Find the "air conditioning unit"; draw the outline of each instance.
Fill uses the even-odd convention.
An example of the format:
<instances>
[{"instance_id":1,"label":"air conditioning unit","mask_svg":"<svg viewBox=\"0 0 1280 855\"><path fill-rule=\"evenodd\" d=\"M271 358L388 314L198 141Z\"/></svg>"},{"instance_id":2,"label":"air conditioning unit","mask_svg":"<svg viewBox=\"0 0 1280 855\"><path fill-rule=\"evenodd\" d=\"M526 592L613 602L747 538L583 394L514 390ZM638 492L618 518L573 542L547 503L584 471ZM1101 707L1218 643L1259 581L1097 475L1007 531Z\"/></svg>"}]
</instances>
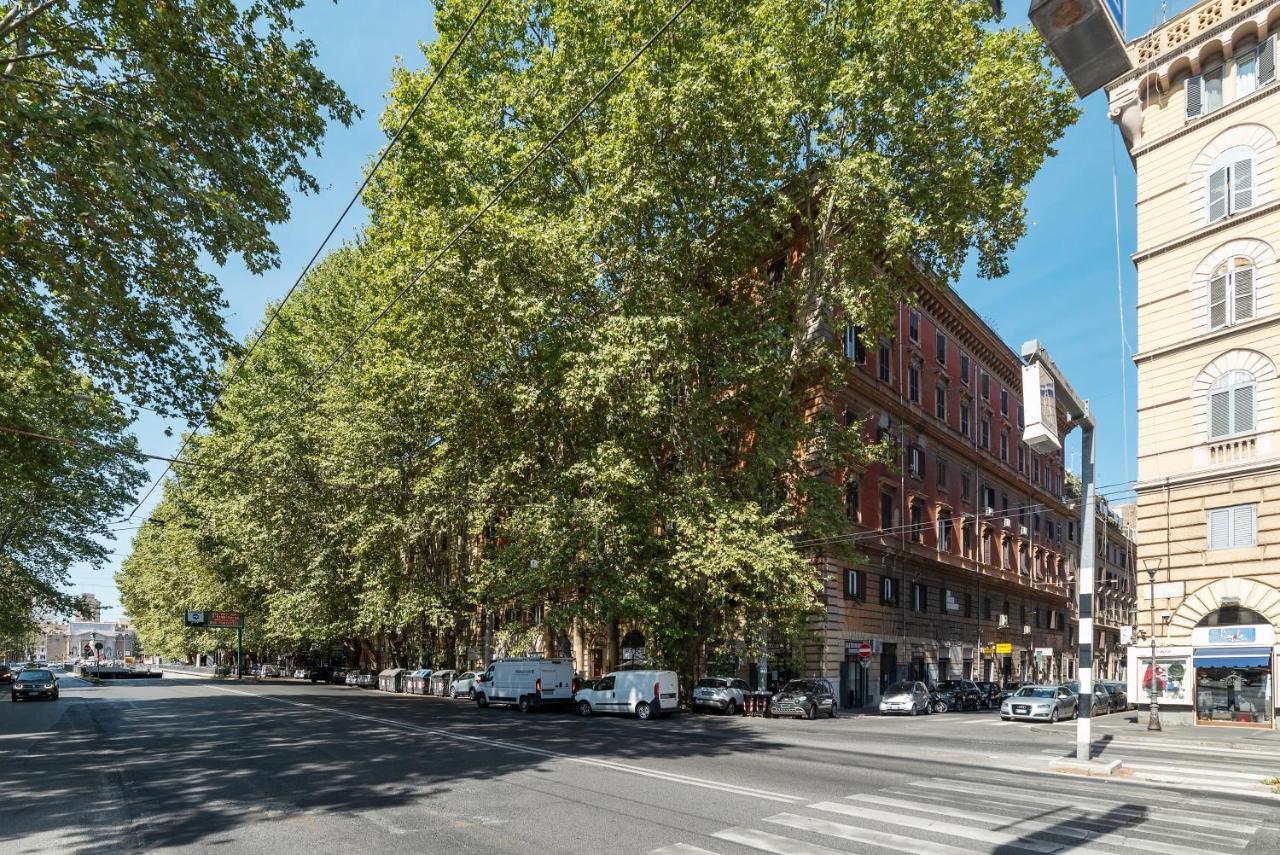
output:
<instances>
[{"instance_id":1,"label":"air conditioning unit","mask_svg":"<svg viewBox=\"0 0 1280 855\"><path fill-rule=\"evenodd\" d=\"M1019 525L1019 532L1020 536L1024 537L1028 536L1028 528L1024 525Z\"/></svg>"},{"instance_id":2,"label":"air conditioning unit","mask_svg":"<svg viewBox=\"0 0 1280 855\"><path fill-rule=\"evenodd\" d=\"M1007 517L1003 517L1001 520L1001 525L1006 529L1010 529L1012 526L1011 518Z\"/></svg>"},{"instance_id":3,"label":"air conditioning unit","mask_svg":"<svg viewBox=\"0 0 1280 855\"><path fill-rule=\"evenodd\" d=\"M994 508L988 506L983 510L983 515L989 518L994 516Z\"/></svg>"},{"instance_id":4,"label":"air conditioning unit","mask_svg":"<svg viewBox=\"0 0 1280 855\"><path fill-rule=\"evenodd\" d=\"M1022 635L1031 635L1031 626L1027 625L1023 625Z\"/></svg>"},{"instance_id":5,"label":"air conditioning unit","mask_svg":"<svg viewBox=\"0 0 1280 855\"><path fill-rule=\"evenodd\" d=\"M998 617L998 627L1003 628L1007 628L1009 624L1008 614L1000 614Z\"/></svg>"}]
</instances>

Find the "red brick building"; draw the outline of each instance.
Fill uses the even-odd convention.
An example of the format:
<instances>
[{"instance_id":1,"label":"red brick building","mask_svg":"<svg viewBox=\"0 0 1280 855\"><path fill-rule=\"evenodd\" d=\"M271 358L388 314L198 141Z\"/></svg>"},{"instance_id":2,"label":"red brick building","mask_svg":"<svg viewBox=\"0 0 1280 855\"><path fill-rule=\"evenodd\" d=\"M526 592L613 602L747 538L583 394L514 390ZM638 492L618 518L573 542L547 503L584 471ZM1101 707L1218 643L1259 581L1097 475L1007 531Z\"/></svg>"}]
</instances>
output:
<instances>
[{"instance_id":1,"label":"red brick building","mask_svg":"<svg viewBox=\"0 0 1280 855\"><path fill-rule=\"evenodd\" d=\"M836 553L836 543L818 544L816 560L826 576L826 618L818 642L806 652L807 668L838 683L843 707L877 704L881 689L896 678L1065 679L1074 678L1073 582L1078 552L1078 514L1065 503L1062 453L1040 456L1022 444L1021 360L953 290L926 283L919 287L915 306L900 306L895 338L864 343L851 327L844 330L843 350L848 362L846 386L830 405L849 423L861 423L868 438L892 438L899 450L896 462L846 474L848 534L842 541L859 553L853 560ZM857 652L861 642L869 642L873 653L864 661Z\"/></svg>"}]
</instances>

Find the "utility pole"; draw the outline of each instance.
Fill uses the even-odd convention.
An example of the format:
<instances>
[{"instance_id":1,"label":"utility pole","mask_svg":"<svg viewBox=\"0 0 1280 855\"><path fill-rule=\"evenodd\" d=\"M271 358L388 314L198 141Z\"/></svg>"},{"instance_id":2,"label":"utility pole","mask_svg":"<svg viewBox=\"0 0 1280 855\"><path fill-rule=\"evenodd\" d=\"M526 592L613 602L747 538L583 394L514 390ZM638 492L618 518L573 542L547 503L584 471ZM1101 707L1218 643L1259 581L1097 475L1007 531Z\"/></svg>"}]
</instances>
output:
<instances>
[{"instance_id":1,"label":"utility pole","mask_svg":"<svg viewBox=\"0 0 1280 855\"><path fill-rule=\"evenodd\" d=\"M1150 610L1150 643L1151 647L1149 665L1150 680L1149 687L1149 710L1148 731L1163 731L1159 715L1158 698L1158 687L1156 665L1155 596L1154 592L1155 578L1161 562L1161 558L1145 559L1144 563L1151 587Z\"/></svg>"}]
</instances>

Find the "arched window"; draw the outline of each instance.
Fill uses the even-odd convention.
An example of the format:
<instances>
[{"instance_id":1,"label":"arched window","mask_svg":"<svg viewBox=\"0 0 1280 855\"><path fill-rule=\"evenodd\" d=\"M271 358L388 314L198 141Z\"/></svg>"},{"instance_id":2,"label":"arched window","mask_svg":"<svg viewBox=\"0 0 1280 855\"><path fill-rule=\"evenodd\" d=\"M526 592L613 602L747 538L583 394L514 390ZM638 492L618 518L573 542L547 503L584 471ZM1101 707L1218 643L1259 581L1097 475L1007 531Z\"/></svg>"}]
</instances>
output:
<instances>
[{"instance_id":1,"label":"arched window","mask_svg":"<svg viewBox=\"0 0 1280 855\"><path fill-rule=\"evenodd\" d=\"M1208 223L1216 222L1228 216L1253 207L1255 200L1255 178L1257 171L1257 156L1249 146L1235 146L1219 155L1212 163L1206 175L1206 213Z\"/></svg>"},{"instance_id":2,"label":"arched window","mask_svg":"<svg viewBox=\"0 0 1280 855\"><path fill-rule=\"evenodd\" d=\"M1226 260L1215 269L1210 279L1209 300L1210 328L1216 329L1252 319L1255 315L1254 283L1255 279L1253 261L1246 257L1238 256Z\"/></svg>"},{"instance_id":3,"label":"arched window","mask_svg":"<svg viewBox=\"0 0 1280 855\"><path fill-rule=\"evenodd\" d=\"M1208 403L1208 435L1211 440L1255 431L1255 414L1256 384L1253 375L1246 371L1234 370L1225 373L1216 380L1210 388Z\"/></svg>"}]
</instances>

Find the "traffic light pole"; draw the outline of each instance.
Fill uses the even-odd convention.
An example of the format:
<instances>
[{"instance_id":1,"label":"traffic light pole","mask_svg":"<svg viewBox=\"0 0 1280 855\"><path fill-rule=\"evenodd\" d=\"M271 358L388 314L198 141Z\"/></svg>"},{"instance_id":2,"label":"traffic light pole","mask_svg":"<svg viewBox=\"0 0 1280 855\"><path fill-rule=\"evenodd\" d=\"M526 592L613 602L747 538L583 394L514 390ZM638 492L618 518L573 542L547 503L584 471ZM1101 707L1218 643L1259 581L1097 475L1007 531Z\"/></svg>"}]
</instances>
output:
<instances>
[{"instance_id":1,"label":"traffic light pole","mask_svg":"<svg viewBox=\"0 0 1280 855\"><path fill-rule=\"evenodd\" d=\"M237 629L237 648L236 671L236 680L242 680L242 652L243 628L242 626Z\"/></svg>"}]
</instances>

